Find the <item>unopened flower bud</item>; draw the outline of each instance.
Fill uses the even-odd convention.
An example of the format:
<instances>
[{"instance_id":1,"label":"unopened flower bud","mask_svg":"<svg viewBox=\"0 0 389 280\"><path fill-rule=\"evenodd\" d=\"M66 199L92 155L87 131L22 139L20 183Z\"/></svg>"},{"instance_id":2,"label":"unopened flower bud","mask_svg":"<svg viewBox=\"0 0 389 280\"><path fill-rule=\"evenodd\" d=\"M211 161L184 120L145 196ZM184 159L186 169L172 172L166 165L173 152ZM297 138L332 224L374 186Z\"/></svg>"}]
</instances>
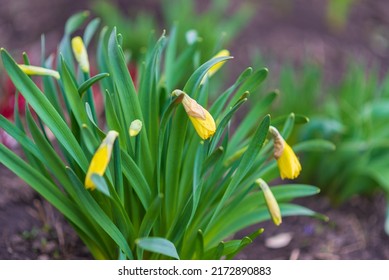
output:
<instances>
[{"instance_id":1,"label":"unopened flower bud","mask_svg":"<svg viewBox=\"0 0 389 280\"><path fill-rule=\"evenodd\" d=\"M173 95L180 96L184 95L181 101L187 114L199 136L204 140L209 138L215 133L216 129L216 125L214 120L210 113L184 92L180 90L173 91Z\"/></svg>"},{"instance_id":2,"label":"unopened flower bud","mask_svg":"<svg viewBox=\"0 0 389 280\"><path fill-rule=\"evenodd\" d=\"M281 135L275 127L271 126L269 128L269 132L272 134L274 143L274 156L277 161L278 167L279 167L280 175L282 179L293 179L297 177L300 173L302 168L300 163L296 155L293 150L285 141Z\"/></svg>"},{"instance_id":3,"label":"unopened flower bud","mask_svg":"<svg viewBox=\"0 0 389 280\"><path fill-rule=\"evenodd\" d=\"M135 119L137 120L132 121L130 125L129 132L130 137L134 137L138 135L140 132L142 128L142 123L139 119Z\"/></svg>"},{"instance_id":4,"label":"unopened flower bud","mask_svg":"<svg viewBox=\"0 0 389 280\"><path fill-rule=\"evenodd\" d=\"M275 225L279 226L282 222L282 218L280 209L278 203L266 182L262 179L261 178L256 180L256 184L260 187L263 193L269 213Z\"/></svg>"},{"instance_id":5,"label":"unopened flower bud","mask_svg":"<svg viewBox=\"0 0 389 280\"><path fill-rule=\"evenodd\" d=\"M59 78L60 80L60 74L56 71L54 70L41 67L28 65L20 64L19 63L19 67L25 74L30 75L50 76L51 76L58 80Z\"/></svg>"},{"instance_id":6,"label":"unopened flower bud","mask_svg":"<svg viewBox=\"0 0 389 280\"><path fill-rule=\"evenodd\" d=\"M103 176L108 165L111 157L113 146L115 139L119 136L118 132L112 130L109 131L99 147L96 151L91 161L86 175L85 182L85 188L94 190L96 187L91 178L93 174L97 174Z\"/></svg>"},{"instance_id":7,"label":"unopened flower bud","mask_svg":"<svg viewBox=\"0 0 389 280\"><path fill-rule=\"evenodd\" d=\"M79 36L75 37L74 37L71 42L74 55L76 59L80 66L81 70L85 73L89 73L90 66L89 65L88 55L84 44L82 38Z\"/></svg>"}]
</instances>

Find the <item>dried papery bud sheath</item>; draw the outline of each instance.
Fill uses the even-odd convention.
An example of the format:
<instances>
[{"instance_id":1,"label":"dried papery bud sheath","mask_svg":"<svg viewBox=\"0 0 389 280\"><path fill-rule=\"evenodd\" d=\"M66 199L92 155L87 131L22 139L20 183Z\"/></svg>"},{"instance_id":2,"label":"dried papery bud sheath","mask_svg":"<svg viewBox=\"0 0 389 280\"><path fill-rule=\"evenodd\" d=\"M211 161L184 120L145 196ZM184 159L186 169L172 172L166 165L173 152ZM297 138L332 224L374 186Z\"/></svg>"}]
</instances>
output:
<instances>
[{"instance_id":1,"label":"dried papery bud sheath","mask_svg":"<svg viewBox=\"0 0 389 280\"><path fill-rule=\"evenodd\" d=\"M142 123L139 119L135 119L137 120L132 121L129 128L129 133L130 137L134 137L138 135L140 132L142 128Z\"/></svg>"},{"instance_id":2,"label":"dried papery bud sheath","mask_svg":"<svg viewBox=\"0 0 389 280\"><path fill-rule=\"evenodd\" d=\"M212 76L224 65L225 61L222 61L215 64L208 70L206 74L203 78L201 82L201 84L203 84L207 78L211 77ZM221 57L226 56L230 56L230 52L229 51L224 49L224 50L219 51L213 58Z\"/></svg>"},{"instance_id":3,"label":"dried papery bud sheath","mask_svg":"<svg viewBox=\"0 0 389 280\"><path fill-rule=\"evenodd\" d=\"M264 196L269 213L275 225L279 226L282 222L282 218L280 209L278 203L266 182L262 179L261 178L256 180L256 184L260 187Z\"/></svg>"},{"instance_id":4,"label":"dried papery bud sheath","mask_svg":"<svg viewBox=\"0 0 389 280\"><path fill-rule=\"evenodd\" d=\"M96 187L91 178L94 173L99 174L97 175L103 176L108 165L111 157L114 142L118 136L118 132L112 130L109 131L99 147L96 151L91 161L86 175L85 182L85 188L94 190Z\"/></svg>"},{"instance_id":5,"label":"dried papery bud sheath","mask_svg":"<svg viewBox=\"0 0 389 280\"><path fill-rule=\"evenodd\" d=\"M89 68L90 70L88 55L85 46L81 37L79 36L75 37L74 37L71 42L74 55L76 59L80 66L81 70L85 73L89 73Z\"/></svg>"},{"instance_id":6,"label":"dried papery bud sheath","mask_svg":"<svg viewBox=\"0 0 389 280\"><path fill-rule=\"evenodd\" d=\"M185 110L195 129L199 136L204 140L205 140L212 136L216 131L216 125L214 120L210 113L184 92L180 90L173 91L173 95L179 96L183 96L181 100Z\"/></svg>"},{"instance_id":7,"label":"dried papery bud sheath","mask_svg":"<svg viewBox=\"0 0 389 280\"><path fill-rule=\"evenodd\" d=\"M26 65L22 64L18 64L19 67L25 74L30 75L50 76L51 76L58 80L59 78L60 80L60 75L57 71L50 69L45 68L37 66Z\"/></svg>"},{"instance_id":8,"label":"dried papery bud sheath","mask_svg":"<svg viewBox=\"0 0 389 280\"><path fill-rule=\"evenodd\" d=\"M272 134L274 143L274 156L277 161L278 166L280 173L281 179L294 179L298 177L300 173L302 168L300 163L296 155L293 150L286 142L276 128L272 126L269 127L269 132Z\"/></svg>"}]
</instances>

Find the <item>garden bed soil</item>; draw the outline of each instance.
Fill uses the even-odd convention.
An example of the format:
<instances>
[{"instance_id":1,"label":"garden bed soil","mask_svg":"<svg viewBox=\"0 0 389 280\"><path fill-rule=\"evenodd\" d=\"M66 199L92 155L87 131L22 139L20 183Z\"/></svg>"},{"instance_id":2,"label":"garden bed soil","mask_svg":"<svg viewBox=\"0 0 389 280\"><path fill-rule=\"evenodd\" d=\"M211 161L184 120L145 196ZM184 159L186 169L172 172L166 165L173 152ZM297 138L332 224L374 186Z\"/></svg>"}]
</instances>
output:
<instances>
[{"instance_id":1,"label":"garden bed soil","mask_svg":"<svg viewBox=\"0 0 389 280\"><path fill-rule=\"evenodd\" d=\"M342 72L342 63L351 55L355 55L367 61L379 62L385 72L389 61L389 4L384 0L360 0L351 13L350 20L343 30L336 31L328 27L322 12L325 1L313 0L308 3L304 0L281 1L262 1L259 11L251 23L238 37L231 50L235 57L235 68L237 73L246 67L249 61L248 53L254 48L260 48L263 55L276 57L279 63L285 60L299 61L309 58L319 63L334 78ZM383 230L385 206L384 196L378 193L371 197L355 197L338 208L332 206L324 196L315 196L298 200L297 203L330 217L328 222L306 217L285 217L281 226L277 227L270 222L266 222L244 231L238 235L243 236L260 227L265 228L265 232L235 258L240 259L389 259L389 239ZM3 166L0 167L0 259L91 259L90 255L73 230L56 210ZM61 36L65 20L76 11L88 8L87 1L46 1L42 0L30 1L0 0L0 46L9 49L19 49L39 53L39 33L46 32L48 46L54 46ZM268 239L285 232L292 240L278 249L267 248ZM152 1L134 1L133 12L144 2L150 7ZM239 5L242 1L230 1L235 5ZM281 5L277 8L271 2ZM200 1L201 5L205 5L206 1ZM290 2L295 5L283 5Z\"/></svg>"}]
</instances>

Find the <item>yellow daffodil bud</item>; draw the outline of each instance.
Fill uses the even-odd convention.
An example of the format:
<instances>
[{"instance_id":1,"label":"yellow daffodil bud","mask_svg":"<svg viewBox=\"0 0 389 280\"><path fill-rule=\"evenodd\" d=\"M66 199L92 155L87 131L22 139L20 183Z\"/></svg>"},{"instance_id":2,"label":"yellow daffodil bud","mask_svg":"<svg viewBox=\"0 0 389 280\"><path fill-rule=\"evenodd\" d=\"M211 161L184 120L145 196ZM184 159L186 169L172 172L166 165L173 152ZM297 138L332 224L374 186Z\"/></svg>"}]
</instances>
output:
<instances>
[{"instance_id":1,"label":"yellow daffodil bud","mask_svg":"<svg viewBox=\"0 0 389 280\"><path fill-rule=\"evenodd\" d=\"M274 156L277 161L278 167L279 167L280 175L282 179L293 179L297 178L300 173L302 168L300 163L296 155L293 150L285 141L281 135L275 127L271 126L270 125L269 132L272 134L274 142Z\"/></svg>"},{"instance_id":2,"label":"yellow daffodil bud","mask_svg":"<svg viewBox=\"0 0 389 280\"><path fill-rule=\"evenodd\" d=\"M280 209L276 199L275 198L272 192L267 184L262 178L256 180L256 184L260 187L263 193L269 213L275 225L279 226L282 222L282 218Z\"/></svg>"},{"instance_id":3,"label":"yellow daffodil bud","mask_svg":"<svg viewBox=\"0 0 389 280\"><path fill-rule=\"evenodd\" d=\"M115 140L118 136L118 132L112 130L107 133L105 138L93 156L88 169L85 180L85 188L94 190L96 187L91 178L92 174L97 174L103 176L108 165L111 157L113 146Z\"/></svg>"},{"instance_id":4,"label":"yellow daffodil bud","mask_svg":"<svg viewBox=\"0 0 389 280\"><path fill-rule=\"evenodd\" d=\"M60 79L60 74L56 71L54 70L41 67L28 65L20 64L18 66L25 74L30 75L50 76L54 77L56 79Z\"/></svg>"},{"instance_id":5,"label":"yellow daffodil bud","mask_svg":"<svg viewBox=\"0 0 389 280\"><path fill-rule=\"evenodd\" d=\"M217 63L211 67L203 78L201 82L202 85L206 80L208 78L215 74L220 68L224 65L225 61L222 61ZM221 50L212 58L215 58L225 56L229 56L230 54L231 53L227 50Z\"/></svg>"},{"instance_id":6,"label":"yellow daffodil bud","mask_svg":"<svg viewBox=\"0 0 389 280\"><path fill-rule=\"evenodd\" d=\"M199 136L204 140L208 139L210 137L215 133L216 129L216 125L214 120L210 113L184 92L179 90L176 90L172 93L177 96L184 95L181 101L187 114Z\"/></svg>"},{"instance_id":7,"label":"yellow daffodil bud","mask_svg":"<svg viewBox=\"0 0 389 280\"><path fill-rule=\"evenodd\" d=\"M81 70L85 73L89 73L89 68L90 70L88 56L85 46L81 37L77 36L78 37L74 37L71 42L74 55L76 59L80 66Z\"/></svg>"},{"instance_id":8,"label":"yellow daffodil bud","mask_svg":"<svg viewBox=\"0 0 389 280\"><path fill-rule=\"evenodd\" d=\"M129 132L130 137L134 137L138 135L140 132L142 128L142 123L139 119L135 119L137 120L132 121L130 125Z\"/></svg>"}]
</instances>

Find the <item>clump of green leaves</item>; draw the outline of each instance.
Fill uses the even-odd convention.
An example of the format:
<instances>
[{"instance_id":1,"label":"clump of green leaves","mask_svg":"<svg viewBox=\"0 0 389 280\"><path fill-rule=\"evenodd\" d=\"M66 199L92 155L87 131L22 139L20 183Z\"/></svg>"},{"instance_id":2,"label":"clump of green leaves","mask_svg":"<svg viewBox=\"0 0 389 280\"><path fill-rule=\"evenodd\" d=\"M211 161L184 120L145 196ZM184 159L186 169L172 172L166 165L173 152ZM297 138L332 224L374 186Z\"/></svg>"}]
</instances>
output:
<instances>
[{"instance_id":1,"label":"clump of green leaves","mask_svg":"<svg viewBox=\"0 0 389 280\"><path fill-rule=\"evenodd\" d=\"M0 161L37 191L63 214L75 229L96 259L207 259L232 258L263 231L257 224L271 218L268 209L277 214L277 224L281 223L281 216L298 215L319 216L315 212L290 202L293 198L316 194L319 190L313 186L296 184L267 187L263 184L279 177L276 160L272 159L273 141L268 137L269 125L278 126L284 139L290 135L296 119L292 113L273 122L267 112L276 93L269 93L247 114L241 115L239 125L231 128L231 122L240 108L245 104L267 76L268 70L246 68L231 86L216 95L216 100L209 100L209 84L213 82L208 73L213 66L232 58L226 55L208 60L187 77L185 85L178 91L174 89L182 70L193 68L193 56L197 48L177 52L177 44L180 39L174 31L167 36L163 34L157 42L149 45L139 72L139 79L134 82L129 73L122 47L122 36L114 29L103 28L99 37L96 57L100 72L91 78L86 62L86 53L79 38L72 39L74 33L87 19L87 13L81 13L70 18L66 25L65 34L58 48L57 72L49 72L50 76L42 76L42 91L3 48L1 54L5 70L26 101L26 116L22 118L15 107L15 124L0 116L0 127L16 139L23 149L26 161L0 143ZM86 27L82 38L87 50L100 21L92 20ZM198 135L199 126L214 116L217 130ZM256 224L258 229L250 235L238 240L231 238L237 231ZM42 40L42 68L53 68L53 56L46 56ZM310 143L300 143L299 152L310 147ZM25 56L24 63L28 69L29 59ZM99 84L99 92L92 86ZM78 62L73 57L71 44Z\"/></svg>"}]
</instances>

